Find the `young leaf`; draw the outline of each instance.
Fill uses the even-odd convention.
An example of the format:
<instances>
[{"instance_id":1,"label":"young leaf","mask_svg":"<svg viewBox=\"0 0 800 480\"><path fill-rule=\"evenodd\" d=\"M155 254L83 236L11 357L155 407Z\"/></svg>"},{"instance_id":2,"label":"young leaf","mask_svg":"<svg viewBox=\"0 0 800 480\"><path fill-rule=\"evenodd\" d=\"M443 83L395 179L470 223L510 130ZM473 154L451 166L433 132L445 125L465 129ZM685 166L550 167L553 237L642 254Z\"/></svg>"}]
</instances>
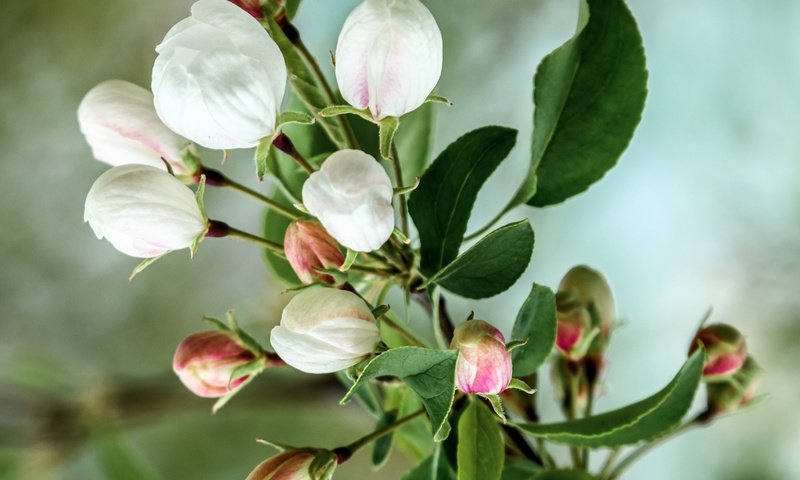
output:
<instances>
[{"instance_id":1,"label":"young leaf","mask_svg":"<svg viewBox=\"0 0 800 480\"><path fill-rule=\"evenodd\" d=\"M519 340L528 339L527 343L512 351L513 376L524 376L534 373L545 360L554 347L556 335L556 312L555 295L549 288L541 285L534 284L528 297L523 304L517 315L512 331L512 340Z\"/></svg>"},{"instance_id":2,"label":"young leaf","mask_svg":"<svg viewBox=\"0 0 800 480\"><path fill-rule=\"evenodd\" d=\"M401 477L401 480L456 480L456 476L455 472L448 461L446 456L442 450L442 444L436 444L431 455L411 470Z\"/></svg>"},{"instance_id":3,"label":"young leaf","mask_svg":"<svg viewBox=\"0 0 800 480\"><path fill-rule=\"evenodd\" d=\"M483 402L472 396L467 407L461 415L458 425L458 434L459 438L457 458L458 470L458 480L500 480L505 456L503 437L496 419Z\"/></svg>"},{"instance_id":4,"label":"young leaf","mask_svg":"<svg viewBox=\"0 0 800 480\"><path fill-rule=\"evenodd\" d=\"M534 233L527 219L519 222L500 227L486 236L465 252L459 256L429 280L456 294L470 298L485 298L498 294L512 286L528 266L532 253L534 244Z\"/></svg>"},{"instance_id":5,"label":"young leaf","mask_svg":"<svg viewBox=\"0 0 800 480\"><path fill-rule=\"evenodd\" d=\"M637 403L606 413L572 421L549 424L526 423L518 425L521 430L533 436L572 446L593 448L600 447L616 447L653 439L668 432L677 426L690 407L696 390L701 378L704 356L703 349L698 349L687 361L671 382L659 392Z\"/></svg>"},{"instance_id":6,"label":"young leaf","mask_svg":"<svg viewBox=\"0 0 800 480\"><path fill-rule=\"evenodd\" d=\"M414 347L402 347L389 350L377 356L370 362L342 400L341 403L347 403L357 389L370 379L381 376L395 376L401 379L420 396L432 424L434 440L439 441L444 440L449 434L449 425L447 421L451 410L455 392L455 368L458 352L454 350L437 350Z\"/></svg>"},{"instance_id":7,"label":"young leaf","mask_svg":"<svg viewBox=\"0 0 800 480\"><path fill-rule=\"evenodd\" d=\"M647 72L642 40L635 21L623 0L582 0L579 25L575 36L550 54L540 63L534 81L534 101L535 107L531 165L526 179L507 209L525 202L540 207L556 204L587 189L613 167L628 145L641 118L647 91Z\"/></svg>"},{"instance_id":8,"label":"young leaf","mask_svg":"<svg viewBox=\"0 0 800 480\"><path fill-rule=\"evenodd\" d=\"M473 204L482 185L515 145L517 131L506 127L488 126L469 132L448 146L425 172L418 187L410 196L408 204L410 213L418 230L421 244L421 261L420 268L423 274L431 276L455 259L463 239Z\"/></svg>"},{"instance_id":9,"label":"young leaf","mask_svg":"<svg viewBox=\"0 0 800 480\"><path fill-rule=\"evenodd\" d=\"M391 432L377 439L373 444L371 459L373 467L377 469L383 466L389 457L394 439L394 432ZM379 419L374 429L376 430L383 428L393 423L398 417L398 410L393 410L388 412L384 412Z\"/></svg>"}]
</instances>

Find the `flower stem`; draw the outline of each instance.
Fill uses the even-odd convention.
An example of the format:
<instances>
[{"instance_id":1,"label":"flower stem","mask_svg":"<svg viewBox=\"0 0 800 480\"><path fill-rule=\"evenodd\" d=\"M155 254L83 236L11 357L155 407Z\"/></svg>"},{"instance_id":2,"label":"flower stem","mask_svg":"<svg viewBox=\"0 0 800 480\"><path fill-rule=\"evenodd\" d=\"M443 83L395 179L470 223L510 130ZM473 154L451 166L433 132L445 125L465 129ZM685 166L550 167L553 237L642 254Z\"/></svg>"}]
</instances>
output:
<instances>
[{"instance_id":1,"label":"flower stem","mask_svg":"<svg viewBox=\"0 0 800 480\"><path fill-rule=\"evenodd\" d=\"M421 347L425 347L426 345L405 328L386 315L383 315L380 320L381 323L384 323L389 326L396 331L407 341L413 346Z\"/></svg>"},{"instance_id":2,"label":"flower stem","mask_svg":"<svg viewBox=\"0 0 800 480\"><path fill-rule=\"evenodd\" d=\"M668 440L699 426L704 425L708 423L708 418L706 413L701 413L693 419L681 425L665 435L641 446L636 449L618 463L608 475L602 478L606 480L617 480L627 468L640 458L656 447Z\"/></svg>"},{"instance_id":3,"label":"flower stem","mask_svg":"<svg viewBox=\"0 0 800 480\"><path fill-rule=\"evenodd\" d=\"M392 141L391 150L391 162L393 166L395 180L398 188L403 186L403 176L401 162L400 162L398 150L394 141ZM401 219L401 230L405 236L409 236L409 230L408 209L406 197L405 195L398 195L399 205L399 211Z\"/></svg>"},{"instance_id":4,"label":"flower stem","mask_svg":"<svg viewBox=\"0 0 800 480\"><path fill-rule=\"evenodd\" d=\"M230 236L251 242L256 244L282 256L285 256L283 246L279 244L258 236L236 229L223 222L214 220L209 220L209 227L206 236L209 237L218 238Z\"/></svg>"},{"instance_id":5,"label":"flower stem","mask_svg":"<svg viewBox=\"0 0 800 480\"><path fill-rule=\"evenodd\" d=\"M293 143L290 138L283 133L279 133L274 139L272 144L279 150L287 154L310 175L316 171L299 152L295 148Z\"/></svg>"},{"instance_id":6,"label":"flower stem","mask_svg":"<svg viewBox=\"0 0 800 480\"><path fill-rule=\"evenodd\" d=\"M202 167L201 174L206 176L206 184L212 186L223 187L227 187L251 197L265 204L270 208L292 220L298 219L300 215L293 212L271 199L233 180L226 176L221 172L206 167Z\"/></svg>"},{"instance_id":7,"label":"flower stem","mask_svg":"<svg viewBox=\"0 0 800 480\"><path fill-rule=\"evenodd\" d=\"M337 448L333 451L337 458L337 463L342 463L348 460L356 452L365 446L422 415L425 413L425 409L423 408L413 413L401 418L390 424L367 435L344 447Z\"/></svg>"}]
</instances>

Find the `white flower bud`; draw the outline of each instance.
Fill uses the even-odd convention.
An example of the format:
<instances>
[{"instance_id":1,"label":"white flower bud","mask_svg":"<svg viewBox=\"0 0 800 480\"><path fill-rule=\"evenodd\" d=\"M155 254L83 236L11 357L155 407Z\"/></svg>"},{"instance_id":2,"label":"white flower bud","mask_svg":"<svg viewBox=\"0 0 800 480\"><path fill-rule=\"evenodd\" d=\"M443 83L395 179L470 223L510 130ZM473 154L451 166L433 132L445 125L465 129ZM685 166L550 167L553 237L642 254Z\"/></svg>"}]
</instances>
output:
<instances>
[{"instance_id":1,"label":"white flower bud","mask_svg":"<svg viewBox=\"0 0 800 480\"><path fill-rule=\"evenodd\" d=\"M309 373L330 373L345 369L358 363L372 353L380 338L379 331L374 318L369 308L361 298L351 292L318 286L314 286L303 290L294 297L283 310L280 325L273 328L270 339L272 346L281 359L294 368Z\"/></svg>"},{"instance_id":2,"label":"white flower bud","mask_svg":"<svg viewBox=\"0 0 800 480\"><path fill-rule=\"evenodd\" d=\"M197 238L204 234L207 228L207 221L200 210L192 191L173 176L162 170L144 165L131 164L112 168L105 172L95 181L86 198L84 220L88 222L98 238L105 238L118 250L130 256L144 258L156 257L170 251L190 247Z\"/></svg>"},{"instance_id":3,"label":"white flower bud","mask_svg":"<svg viewBox=\"0 0 800 480\"><path fill-rule=\"evenodd\" d=\"M435 20L426 7L418 0L365 0L350 13L343 26L337 43L335 72L340 91L345 100L353 106L361 109L368 108L376 121L388 116L398 117L415 109L422 105L435 86L441 74L442 64L442 37Z\"/></svg>"},{"instance_id":4,"label":"white flower bud","mask_svg":"<svg viewBox=\"0 0 800 480\"><path fill-rule=\"evenodd\" d=\"M186 140L169 130L157 116L153 103L153 95L147 90L132 83L120 80L110 80L101 83L90 90L83 99L78 109L78 119L80 128L92 150L92 154L96 159L111 165L142 164L166 169L162 159L168 162L177 175L191 175L181 158L181 150L187 144Z\"/></svg>"},{"instance_id":5,"label":"white flower bud","mask_svg":"<svg viewBox=\"0 0 800 480\"><path fill-rule=\"evenodd\" d=\"M313 173L303 185L302 194L304 204L310 213L318 218L328 232L332 236L342 245L355 251L366 252L378 249L390 236L394 228L394 212L391 205L393 190L391 181L383 168L372 156L357 150L340 150L328 157L318 172Z\"/></svg>"},{"instance_id":6,"label":"white flower bud","mask_svg":"<svg viewBox=\"0 0 800 480\"><path fill-rule=\"evenodd\" d=\"M279 48L257 21L245 11L225 0L200 0L191 7L191 15L174 26L155 50L159 53L152 71L152 89L155 96L155 106L159 116L171 129L200 145L214 149L245 148L255 146L260 139L273 133L277 116L284 93L287 74L285 63Z\"/></svg>"}]
</instances>

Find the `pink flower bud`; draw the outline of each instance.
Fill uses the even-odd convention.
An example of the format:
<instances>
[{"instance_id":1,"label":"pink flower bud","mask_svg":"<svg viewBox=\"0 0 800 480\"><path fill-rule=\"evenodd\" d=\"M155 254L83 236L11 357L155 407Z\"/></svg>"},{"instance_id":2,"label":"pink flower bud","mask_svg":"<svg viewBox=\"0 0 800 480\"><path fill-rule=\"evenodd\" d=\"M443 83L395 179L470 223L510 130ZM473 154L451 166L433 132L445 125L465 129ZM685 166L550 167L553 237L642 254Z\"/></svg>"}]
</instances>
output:
<instances>
[{"instance_id":1,"label":"pink flower bud","mask_svg":"<svg viewBox=\"0 0 800 480\"><path fill-rule=\"evenodd\" d=\"M264 18L264 13L259 0L228 0L232 3L238 6L252 16L257 19Z\"/></svg>"},{"instance_id":2,"label":"pink flower bud","mask_svg":"<svg viewBox=\"0 0 800 480\"><path fill-rule=\"evenodd\" d=\"M334 279L329 275L320 273L316 269L336 269L344 263L345 259L336 242L319 223L306 221L296 221L289 225L286 231L284 241L284 248L287 259L303 284L310 284L317 280L325 283L334 284Z\"/></svg>"},{"instance_id":3,"label":"pink flower bud","mask_svg":"<svg viewBox=\"0 0 800 480\"><path fill-rule=\"evenodd\" d=\"M738 330L728 324L714 324L705 327L698 331L689 349L689 355L702 346L706 354L703 375L706 380L712 380L729 377L738 371L744 363L747 355L747 351L744 338Z\"/></svg>"},{"instance_id":4,"label":"pink flower bud","mask_svg":"<svg viewBox=\"0 0 800 480\"><path fill-rule=\"evenodd\" d=\"M582 307L586 309L593 321L593 325L600 327L600 338L608 339L615 316L615 303L613 294L607 281L601 273L586 266L580 265L569 270L560 283L558 291L569 295L577 300Z\"/></svg>"},{"instance_id":5,"label":"pink flower bud","mask_svg":"<svg viewBox=\"0 0 800 480\"><path fill-rule=\"evenodd\" d=\"M456 377L458 389L466 393L495 394L503 392L507 387L511 379L512 371L511 357L505 345L505 339L500 331L488 323L480 320L470 320L455 328L451 348L457 348L459 352L456 368Z\"/></svg>"},{"instance_id":6,"label":"pink flower bud","mask_svg":"<svg viewBox=\"0 0 800 480\"><path fill-rule=\"evenodd\" d=\"M576 297L560 292L557 296L557 327L556 346L565 358L575 361L583 359L586 355L593 338L592 331L592 320L588 311L579 302ZM594 330L595 335L598 330Z\"/></svg>"},{"instance_id":7,"label":"pink flower bud","mask_svg":"<svg viewBox=\"0 0 800 480\"><path fill-rule=\"evenodd\" d=\"M256 354L244 348L228 335L218 331L206 331L193 334L185 338L179 345L173 358L173 369L185 386L196 395L203 397L221 397L240 386L250 375L245 375L235 378L231 378L236 368L256 360Z\"/></svg>"},{"instance_id":8,"label":"pink flower bud","mask_svg":"<svg viewBox=\"0 0 800 480\"><path fill-rule=\"evenodd\" d=\"M743 407L750 403L754 397L758 388L760 369L751 357L747 357L740 369L728 380L724 381L709 383L707 386L707 395L708 409L709 413L716 415L734 411Z\"/></svg>"},{"instance_id":9,"label":"pink flower bud","mask_svg":"<svg viewBox=\"0 0 800 480\"><path fill-rule=\"evenodd\" d=\"M311 480L309 468L316 456L315 452L308 450L287 450L267 459L257 466L248 476L245 480Z\"/></svg>"}]
</instances>

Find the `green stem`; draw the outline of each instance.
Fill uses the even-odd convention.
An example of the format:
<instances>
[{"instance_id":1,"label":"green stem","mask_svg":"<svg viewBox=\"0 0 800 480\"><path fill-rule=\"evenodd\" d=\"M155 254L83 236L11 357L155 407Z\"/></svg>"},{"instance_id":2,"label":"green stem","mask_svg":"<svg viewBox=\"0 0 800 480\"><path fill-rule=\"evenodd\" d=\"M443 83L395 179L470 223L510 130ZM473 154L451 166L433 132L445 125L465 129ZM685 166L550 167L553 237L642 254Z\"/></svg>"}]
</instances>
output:
<instances>
[{"instance_id":1,"label":"green stem","mask_svg":"<svg viewBox=\"0 0 800 480\"><path fill-rule=\"evenodd\" d=\"M352 265L349 269L357 272L371 274L379 276L386 278L395 278L395 272L388 270L363 266L359 265Z\"/></svg>"},{"instance_id":2,"label":"green stem","mask_svg":"<svg viewBox=\"0 0 800 480\"><path fill-rule=\"evenodd\" d=\"M568 394L567 392L568 404L565 413L566 416L569 421L575 420L577 416L576 405L576 398L578 391L577 384L578 378L577 374L571 372L568 384ZM580 450L576 447L570 447L569 449L573 467L580 468L581 460Z\"/></svg>"},{"instance_id":3,"label":"green stem","mask_svg":"<svg viewBox=\"0 0 800 480\"><path fill-rule=\"evenodd\" d=\"M316 59L307 48L299 35L294 44L306 62L311 68L318 82L322 87L328 99L329 105L333 105L337 104L334 92L324 75ZM345 132L349 146L354 149L359 149L358 142L350 125L344 116L338 116L337 119Z\"/></svg>"},{"instance_id":4,"label":"green stem","mask_svg":"<svg viewBox=\"0 0 800 480\"><path fill-rule=\"evenodd\" d=\"M485 225L478 230L464 237L464 241L468 241L476 238L488 230L502 218L507 212L506 210L503 210Z\"/></svg>"},{"instance_id":5,"label":"green stem","mask_svg":"<svg viewBox=\"0 0 800 480\"><path fill-rule=\"evenodd\" d=\"M403 176L401 163L399 157L399 153L394 141L392 141L391 148L391 161L393 168L397 188L403 187ZM404 235L409 236L409 225L407 200L405 195L398 195L399 205L399 211L401 219L401 230Z\"/></svg>"},{"instance_id":6,"label":"green stem","mask_svg":"<svg viewBox=\"0 0 800 480\"><path fill-rule=\"evenodd\" d=\"M206 236L214 238L227 237L229 236L251 242L274 252L282 256L285 256L283 246L279 244L258 236L234 228L223 222L213 220L209 220L209 227Z\"/></svg>"},{"instance_id":7,"label":"green stem","mask_svg":"<svg viewBox=\"0 0 800 480\"><path fill-rule=\"evenodd\" d=\"M417 411L397 420L396 421L361 438L346 446L335 449L334 453L337 457L337 462L342 463L350 458L352 455L365 446L417 418L425 414L425 409L423 408Z\"/></svg>"},{"instance_id":8,"label":"green stem","mask_svg":"<svg viewBox=\"0 0 800 480\"><path fill-rule=\"evenodd\" d=\"M230 188L244 194L261 202L277 212L292 220L300 219L300 215L293 212L271 199L233 180L216 170L203 167L202 174L207 176L207 185Z\"/></svg>"},{"instance_id":9,"label":"green stem","mask_svg":"<svg viewBox=\"0 0 800 480\"><path fill-rule=\"evenodd\" d=\"M599 478L605 478L608 474L612 468L613 464L622 452L621 446L616 448L612 449L602 467L600 471Z\"/></svg>"},{"instance_id":10,"label":"green stem","mask_svg":"<svg viewBox=\"0 0 800 480\"><path fill-rule=\"evenodd\" d=\"M426 347L426 345L405 328L396 322L386 315L383 315L379 321L389 326L395 330L407 341L413 346L422 347Z\"/></svg>"},{"instance_id":11,"label":"green stem","mask_svg":"<svg viewBox=\"0 0 800 480\"><path fill-rule=\"evenodd\" d=\"M663 436L641 446L636 449L618 463L605 478L607 480L615 480L619 478L626 469L630 467L633 463L656 447L668 440L675 437L680 434L699 426L706 424L705 415L701 414L680 426Z\"/></svg>"}]
</instances>

